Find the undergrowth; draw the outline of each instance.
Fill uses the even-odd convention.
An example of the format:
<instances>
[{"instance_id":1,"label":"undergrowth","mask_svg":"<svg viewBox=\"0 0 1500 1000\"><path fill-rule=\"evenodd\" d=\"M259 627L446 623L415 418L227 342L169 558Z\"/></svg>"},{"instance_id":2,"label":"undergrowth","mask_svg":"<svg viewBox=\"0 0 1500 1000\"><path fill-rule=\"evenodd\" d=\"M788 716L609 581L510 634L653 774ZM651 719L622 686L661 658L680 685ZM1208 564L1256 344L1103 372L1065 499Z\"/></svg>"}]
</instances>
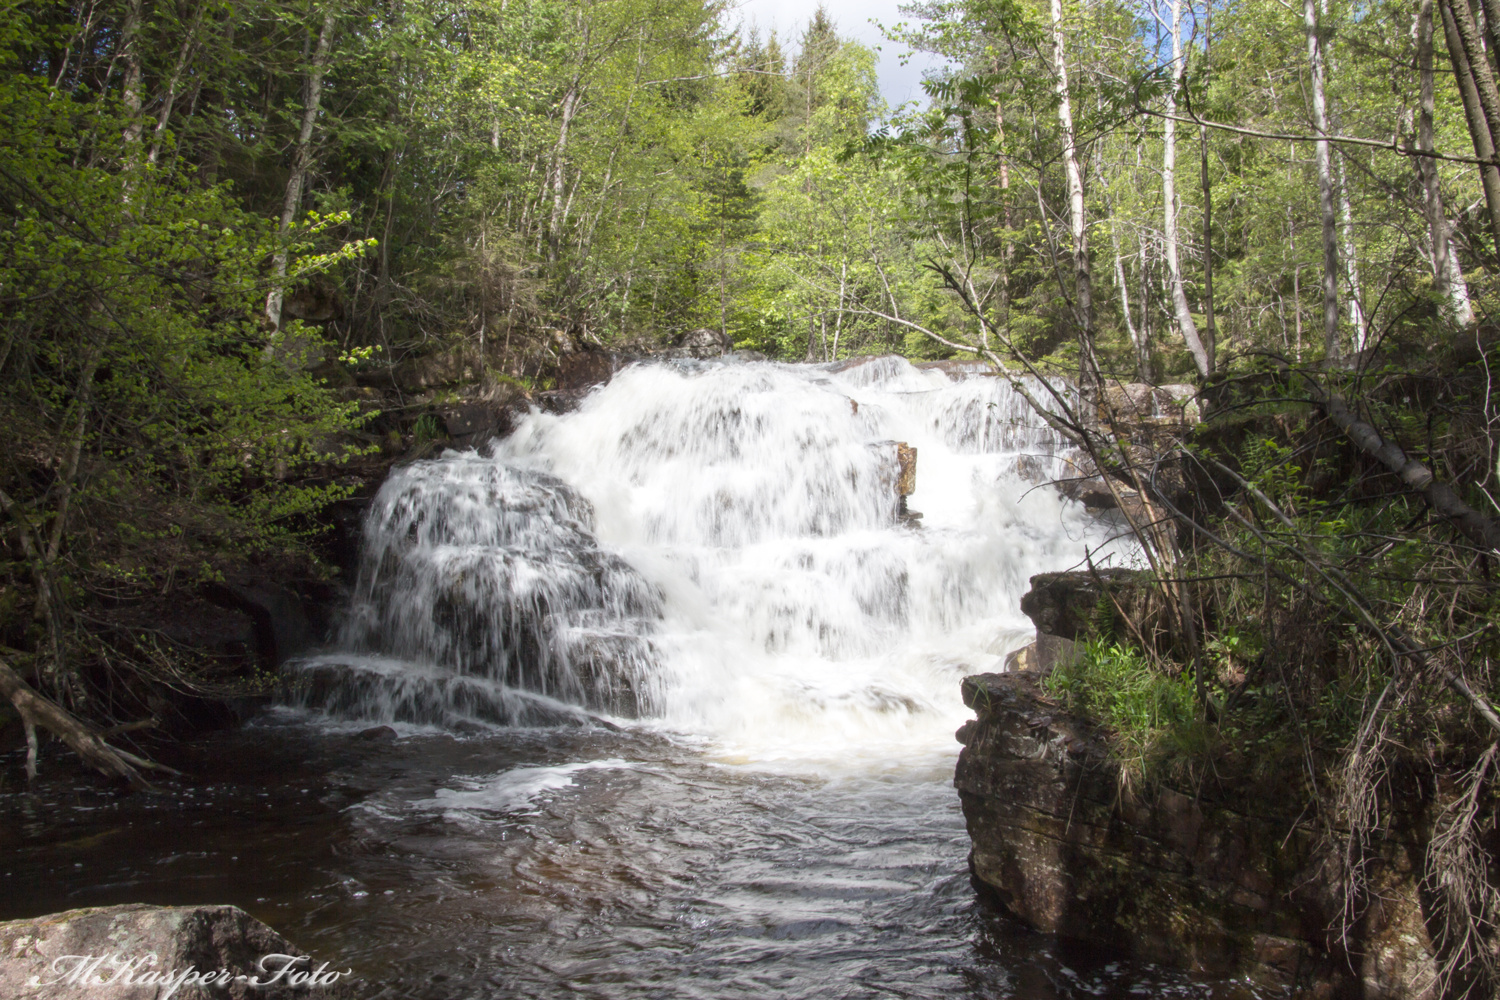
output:
<instances>
[{"instance_id":1,"label":"undergrowth","mask_svg":"<svg viewBox=\"0 0 1500 1000\"><path fill-rule=\"evenodd\" d=\"M1076 656L1057 666L1043 678L1043 688L1072 711L1102 723L1108 731L1116 757L1127 770L1146 779L1160 776L1162 768L1174 769L1178 763L1198 759L1206 749L1207 733L1200 720L1192 678L1184 671L1171 676L1155 668L1144 651L1132 645L1097 637L1080 642Z\"/></svg>"}]
</instances>

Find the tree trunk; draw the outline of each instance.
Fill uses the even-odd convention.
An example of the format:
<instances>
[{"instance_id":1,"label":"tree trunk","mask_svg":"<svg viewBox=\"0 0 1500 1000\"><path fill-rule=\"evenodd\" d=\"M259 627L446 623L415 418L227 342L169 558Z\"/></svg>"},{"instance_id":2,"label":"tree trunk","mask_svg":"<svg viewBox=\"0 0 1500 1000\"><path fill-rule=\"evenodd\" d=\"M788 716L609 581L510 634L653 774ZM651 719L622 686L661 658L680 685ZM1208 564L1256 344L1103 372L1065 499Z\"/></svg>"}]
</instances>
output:
<instances>
[{"instance_id":1,"label":"tree trunk","mask_svg":"<svg viewBox=\"0 0 1500 1000\"><path fill-rule=\"evenodd\" d=\"M1213 251L1213 202L1209 164L1209 133L1207 125L1200 125L1200 178L1203 202L1202 214L1203 226L1203 266L1204 276L1203 299L1205 321L1202 340L1209 372L1214 372L1216 365L1217 332L1215 314ZM1204 39L1204 84L1206 93L1211 63L1212 24L1211 1L1205 5L1206 21Z\"/></svg>"},{"instance_id":2,"label":"tree trunk","mask_svg":"<svg viewBox=\"0 0 1500 1000\"><path fill-rule=\"evenodd\" d=\"M1177 90L1183 78L1184 62L1181 50L1181 0L1170 0L1169 9L1172 50L1172 81L1167 91L1162 170L1164 225L1164 254L1167 265L1169 289L1177 330L1191 353L1200 376L1207 377L1212 371L1207 352L1199 336L1185 292L1179 257L1178 215L1179 207L1175 184L1177 145L1176 136Z\"/></svg>"},{"instance_id":3,"label":"tree trunk","mask_svg":"<svg viewBox=\"0 0 1500 1000\"><path fill-rule=\"evenodd\" d=\"M1361 352L1368 343L1368 319L1363 306L1357 247L1354 236L1353 214L1344 155L1342 150L1333 161L1335 188L1338 207L1345 282L1348 289L1348 311L1350 323L1354 330L1354 349ZM1343 134L1337 106L1325 97L1329 134ZM1328 77L1337 77L1338 67L1332 47L1324 45L1325 88ZM1326 21L1328 14L1328 0L1320 0L1320 15Z\"/></svg>"},{"instance_id":4,"label":"tree trunk","mask_svg":"<svg viewBox=\"0 0 1500 1000\"><path fill-rule=\"evenodd\" d=\"M565 93L560 108L561 121L558 140L555 146L549 180L552 198L552 207L548 230L550 260L557 260L561 244L561 230L563 223L566 164L565 160L571 122L575 116L579 99L578 82L575 78Z\"/></svg>"},{"instance_id":5,"label":"tree trunk","mask_svg":"<svg viewBox=\"0 0 1500 1000\"><path fill-rule=\"evenodd\" d=\"M1315 144L1319 189L1320 212L1322 221L1324 334L1326 360L1333 361L1339 357L1338 260L1336 201L1333 185L1331 145L1326 137L1329 133L1326 101L1324 52L1319 33L1318 15L1315 0L1303 0L1304 24L1311 71L1313 124L1315 131L1320 137Z\"/></svg>"},{"instance_id":6,"label":"tree trunk","mask_svg":"<svg viewBox=\"0 0 1500 1000\"><path fill-rule=\"evenodd\" d=\"M1474 316L1466 285L1451 244L1436 161L1428 157L1417 157L1416 164L1422 185L1423 207L1427 218L1435 283L1443 302L1446 319L1461 328L1466 328L1473 322ZM1419 112L1417 143L1419 150L1434 151L1435 90L1434 79L1433 0L1421 0L1417 20L1417 52L1420 77Z\"/></svg>"},{"instance_id":7,"label":"tree trunk","mask_svg":"<svg viewBox=\"0 0 1500 1000\"><path fill-rule=\"evenodd\" d=\"M147 162L154 165L158 159L165 134L173 113L182 77L197 45L197 38L204 11L204 4L199 4L195 9L193 17L178 53L157 118L151 147L147 156Z\"/></svg>"},{"instance_id":8,"label":"tree trunk","mask_svg":"<svg viewBox=\"0 0 1500 1000\"><path fill-rule=\"evenodd\" d=\"M842 323L847 286L847 257L841 263L841 271L839 291L838 309L832 346L832 355L831 360L837 360L839 343L842 329Z\"/></svg>"},{"instance_id":9,"label":"tree trunk","mask_svg":"<svg viewBox=\"0 0 1500 1000\"><path fill-rule=\"evenodd\" d=\"M1115 280L1118 290L1123 319L1135 358L1137 380L1148 383L1152 380L1149 365L1149 349L1142 330L1138 330L1133 318L1114 207L1106 192L1105 209L1110 219L1109 231L1112 250ZM1096 175L1102 189L1107 192L1108 186L1103 170L1102 158L1095 156L1094 161Z\"/></svg>"},{"instance_id":10,"label":"tree trunk","mask_svg":"<svg viewBox=\"0 0 1500 1000\"><path fill-rule=\"evenodd\" d=\"M1451 14L1462 49L1468 60L1479 104L1493 142L1500 137L1500 94L1485 43L1472 9L1465 0L1445 0L1445 8Z\"/></svg>"},{"instance_id":11,"label":"tree trunk","mask_svg":"<svg viewBox=\"0 0 1500 1000\"><path fill-rule=\"evenodd\" d=\"M1482 55L1477 66L1472 62L1468 54L1460 28L1460 10L1472 27L1472 16L1465 0L1437 0L1444 26L1445 38L1476 156L1487 164L1479 168L1481 180L1485 193L1491 233L1496 247L1500 249L1500 167L1495 164L1495 135L1485 111L1482 92L1479 82L1481 77L1488 80L1493 91L1493 77L1488 63Z\"/></svg>"},{"instance_id":12,"label":"tree trunk","mask_svg":"<svg viewBox=\"0 0 1500 1000\"><path fill-rule=\"evenodd\" d=\"M4 660L0 658L0 691L13 705L22 719L28 741L27 770L28 779L36 776L36 749L35 727L39 725L58 736L91 766L105 774L121 778L138 790L151 790L151 786L138 773L137 768L150 768L177 773L168 768L140 758L111 746L62 708L34 691Z\"/></svg>"},{"instance_id":13,"label":"tree trunk","mask_svg":"<svg viewBox=\"0 0 1500 1000\"><path fill-rule=\"evenodd\" d=\"M126 157L135 164L143 133L142 59L140 49L140 40L143 18L143 0L130 0L121 32L121 47L125 68L121 94L122 102L127 119L123 135L126 145Z\"/></svg>"},{"instance_id":14,"label":"tree trunk","mask_svg":"<svg viewBox=\"0 0 1500 1000\"><path fill-rule=\"evenodd\" d=\"M1151 287L1149 268L1149 243L1143 227L1137 232L1139 255L1138 275L1139 279L1139 325L1142 348L1144 352L1137 362L1138 372L1146 383L1151 383L1154 378L1151 362L1150 347L1152 332L1152 304L1150 291Z\"/></svg>"},{"instance_id":15,"label":"tree trunk","mask_svg":"<svg viewBox=\"0 0 1500 1000\"><path fill-rule=\"evenodd\" d=\"M266 303L266 316L272 337L266 348L266 357L273 357L279 338L285 281L289 260L289 252L286 241L302 199L303 189L311 161L311 141L320 106L322 88L329 61L335 14L331 11L325 12L307 82L307 91L292 169L286 186L278 233L281 243L273 258L273 286Z\"/></svg>"},{"instance_id":16,"label":"tree trunk","mask_svg":"<svg viewBox=\"0 0 1500 1000\"><path fill-rule=\"evenodd\" d=\"M998 159L998 171L1002 209L1002 233L1000 292L1000 309L999 326L1003 329L1008 329L1011 299L1010 278L1013 257L1012 224L1012 214L1010 194L1010 176L1008 160L1005 149L1006 138L1004 112L999 93L995 97L995 118ZM997 76L1001 68L997 61L995 68Z\"/></svg>"},{"instance_id":17,"label":"tree trunk","mask_svg":"<svg viewBox=\"0 0 1500 1000\"><path fill-rule=\"evenodd\" d=\"M1097 395L1099 377L1094 350L1094 314L1083 184L1076 141L1063 33L1061 0L1050 0L1050 23L1055 87L1058 98L1058 118L1063 140L1063 152L1068 192L1075 288L1075 306L1079 345L1079 389L1085 400L1092 401Z\"/></svg>"},{"instance_id":18,"label":"tree trunk","mask_svg":"<svg viewBox=\"0 0 1500 1000\"><path fill-rule=\"evenodd\" d=\"M1368 319L1363 307L1357 249L1354 237L1353 217L1344 158L1342 151L1335 161L1338 198L1345 277L1348 288L1348 309L1350 321L1354 329L1355 351L1362 351L1368 344Z\"/></svg>"}]
</instances>

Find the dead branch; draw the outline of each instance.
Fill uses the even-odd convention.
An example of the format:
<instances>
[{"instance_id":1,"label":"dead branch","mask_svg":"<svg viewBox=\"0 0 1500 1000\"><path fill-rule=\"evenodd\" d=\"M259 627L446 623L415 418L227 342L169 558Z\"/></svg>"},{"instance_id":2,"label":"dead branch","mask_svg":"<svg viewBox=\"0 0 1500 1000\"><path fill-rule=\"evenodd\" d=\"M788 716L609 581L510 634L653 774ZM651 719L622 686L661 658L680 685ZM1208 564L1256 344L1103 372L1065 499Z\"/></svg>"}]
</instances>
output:
<instances>
[{"instance_id":1,"label":"dead branch","mask_svg":"<svg viewBox=\"0 0 1500 1000\"><path fill-rule=\"evenodd\" d=\"M1491 706L1473 690L1463 678L1440 663L1435 664L1427 658L1420 644L1414 641L1401 629L1393 624L1381 625L1374 617L1372 604L1343 572L1296 545L1279 539L1275 543L1301 560L1335 590L1348 600L1358 618L1374 631L1391 652L1394 667L1401 657L1409 658L1422 670L1434 666L1447 685L1469 703L1496 732L1500 734L1500 718ZM1232 478L1286 527L1296 533L1296 526L1267 495L1222 463L1211 460L1217 468ZM1265 537L1230 508L1229 515L1266 542Z\"/></svg>"},{"instance_id":2,"label":"dead branch","mask_svg":"<svg viewBox=\"0 0 1500 1000\"><path fill-rule=\"evenodd\" d=\"M1487 552L1500 552L1500 524L1480 514L1463 501L1449 485L1437 479L1426 465L1408 457L1400 446L1382 438L1373 426L1357 417L1339 395L1325 389L1309 376L1302 372L1312 399L1361 451L1381 462L1410 489L1421 494L1433 510L1449 520L1466 537Z\"/></svg>"},{"instance_id":3,"label":"dead branch","mask_svg":"<svg viewBox=\"0 0 1500 1000\"><path fill-rule=\"evenodd\" d=\"M139 769L157 770L177 775L175 770L111 746L77 719L53 702L34 691L4 659L0 659L0 690L12 703L20 715L26 728L28 741L27 776L33 780L36 773L36 748L35 729L39 725L58 736L86 762L106 775L122 778L137 790L151 791L155 789L139 774Z\"/></svg>"}]
</instances>

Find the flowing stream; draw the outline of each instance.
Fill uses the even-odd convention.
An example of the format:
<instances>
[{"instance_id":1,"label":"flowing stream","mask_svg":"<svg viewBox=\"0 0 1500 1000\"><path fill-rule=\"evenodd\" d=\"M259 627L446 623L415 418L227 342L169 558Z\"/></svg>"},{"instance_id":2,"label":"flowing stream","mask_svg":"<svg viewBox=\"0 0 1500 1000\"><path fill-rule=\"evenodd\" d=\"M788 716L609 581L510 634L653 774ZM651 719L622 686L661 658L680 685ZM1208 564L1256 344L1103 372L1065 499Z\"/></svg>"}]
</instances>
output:
<instances>
[{"instance_id":1,"label":"flowing stream","mask_svg":"<svg viewBox=\"0 0 1500 1000\"><path fill-rule=\"evenodd\" d=\"M374 998L682 998L1251 996L1246 989L1071 950L991 915L977 902L965 868L968 842L952 781L963 675L995 669L1032 634L1017 605L1032 573L1131 557L1103 523L1034 481L1060 472L1060 443L1003 381L957 365L925 369L891 357L838 367L727 361L631 366L565 416L534 413L489 453L453 453L396 469L371 506L352 607L334 649L291 666L288 703L251 726L185 747L181 765L198 778L153 801L76 790L45 801L5 794L3 916L122 901L239 903L309 949L359 971ZM895 441L917 448L916 489L902 509ZM400 735L384 743L357 734L384 723Z\"/></svg>"}]
</instances>

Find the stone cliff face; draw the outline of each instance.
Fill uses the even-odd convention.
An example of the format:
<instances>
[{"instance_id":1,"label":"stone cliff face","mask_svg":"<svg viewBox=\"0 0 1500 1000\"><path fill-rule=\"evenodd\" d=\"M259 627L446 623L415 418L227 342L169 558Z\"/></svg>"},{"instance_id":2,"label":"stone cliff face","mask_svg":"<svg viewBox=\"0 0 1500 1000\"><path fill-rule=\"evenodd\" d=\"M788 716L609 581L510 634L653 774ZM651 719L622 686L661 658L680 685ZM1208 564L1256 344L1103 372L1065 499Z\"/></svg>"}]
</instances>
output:
<instances>
[{"instance_id":1,"label":"stone cliff face","mask_svg":"<svg viewBox=\"0 0 1500 1000\"><path fill-rule=\"evenodd\" d=\"M1393 844L1381 873L1382 896L1341 944L1329 931L1336 917L1320 887L1314 835L1297 821L1294 803L1261 794L1259 803L1212 801L1166 787L1138 791L1123 782L1095 727L1062 711L1039 690L1034 673L976 675L963 681L964 700L978 715L957 733L963 745L955 778L972 841L971 872L978 886L1010 914L1043 931L1095 943L1207 974L1244 975L1265 983L1309 988L1313 997L1427 998L1434 971L1413 865L1403 844Z\"/></svg>"},{"instance_id":2,"label":"stone cliff face","mask_svg":"<svg viewBox=\"0 0 1500 1000\"><path fill-rule=\"evenodd\" d=\"M1212 975L1248 976L1257 982L1306 990L1305 997L1434 999L1435 969L1419 885L1426 809L1418 805L1389 843L1377 847L1373 881L1378 893L1340 940L1339 908L1322 866L1325 856L1296 796L1272 787L1181 789L1132 785L1108 751L1105 734L1090 721L1071 715L1042 691L1037 670L965 678L962 697L977 715L956 734L963 745L955 778L972 841L971 870L977 888L1009 914L1038 929ZM1050 622L1067 618L1053 600L1032 600ZM1050 573L1042 582L1054 592L1059 584ZM1017 661L1036 662L1034 653Z\"/></svg>"}]
</instances>

